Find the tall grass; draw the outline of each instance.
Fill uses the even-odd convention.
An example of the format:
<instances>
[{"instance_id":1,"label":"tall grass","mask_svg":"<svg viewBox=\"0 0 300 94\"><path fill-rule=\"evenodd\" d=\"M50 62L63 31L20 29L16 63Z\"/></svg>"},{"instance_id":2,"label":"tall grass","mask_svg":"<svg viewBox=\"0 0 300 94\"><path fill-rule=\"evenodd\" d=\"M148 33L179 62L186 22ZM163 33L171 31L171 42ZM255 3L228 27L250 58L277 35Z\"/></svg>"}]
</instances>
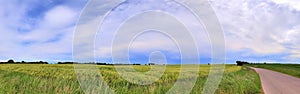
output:
<instances>
[{"instance_id":1,"label":"tall grass","mask_svg":"<svg viewBox=\"0 0 300 94\"><path fill-rule=\"evenodd\" d=\"M259 76L255 71L250 69L247 67L242 67L242 69L240 71L234 72L229 73L224 75L223 78L223 79L220 84L219 88L216 92L216 93L223 94L258 94L262 93L261 89L261 85Z\"/></svg>"},{"instance_id":2,"label":"tall grass","mask_svg":"<svg viewBox=\"0 0 300 94\"><path fill-rule=\"evenodd\" d=\"M66 94L75 93L84 93L81 88L76 78L73 65L20 65L9 64L5 65L0 65L0 93L52 93L68 93ZM104 80L108 83L109 87L117 93L128 94L138 94L142 93L151 94L157 94L166 93L169 89L173 87L174 83L178 80L178 76L180 72L180 65L168 65L165 72L159 80L149 85L139 85L131 83L122 78L118 73L113 66L106 66L100 65L98 67L101 74ZM261 89L259 79L256 73L248 68L231 65L226 65L225 73L219 87L216 91L217 94L254 94L261 93L260 91ZM202 90L208 74L210 67L209 65L200 65L199 76L193 89L191 93L195 94L199 94ZM134 69L141 72L146 72L149 70L149 66L134 66ZM188 79L189 77L188 71L193 70L191 69L183 71L187 71L186 77L180 79Z\"/></svg>"}]
</instances>

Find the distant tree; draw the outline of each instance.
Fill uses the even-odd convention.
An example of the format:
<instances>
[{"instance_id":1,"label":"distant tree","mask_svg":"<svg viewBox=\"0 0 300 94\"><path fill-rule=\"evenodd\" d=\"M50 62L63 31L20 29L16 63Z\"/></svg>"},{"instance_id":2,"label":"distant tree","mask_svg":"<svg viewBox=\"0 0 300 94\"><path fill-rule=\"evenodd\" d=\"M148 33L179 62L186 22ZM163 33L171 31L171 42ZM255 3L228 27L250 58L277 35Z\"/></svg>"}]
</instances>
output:
<instances>
[{"instance_id":1,"label":"distant tree","mask_svg":"<svg viewBox=\"0 0 300 94\"><path fill-rule=\"evenodd\" d=\"M108 65L105 63L95 63L98 65Z\"/></svg>"},{"instance_id":2,"label":"distant tree","mask_svg":"<svg viewBox=\"0 0 300 94\"><path fill-rule=\"evenodd\" d=\"M25 61L21 61L21 63L27 63Z\"/></svg>"},{"instance_id":3,"label":"distant tree","mask_svg":"<svg viewBox=\"0 0 300 94\"><path fill-rule=\"evenodd\" d=\"M155 63L149 63L149 65L155 65Z\"/></svg>"},{"instance_id":4,"label":"distant tree","mask_svg":"<svg viewBox=\"0 0 300 94\"><path fill-rule=\"evenodd\" d=\"M140 64L132 64L135 65L142 65Z\"/></svg>"},{"instance_id":5,"label":"distant tree","mask_svg":"<svg viewBox=\"0 0 300 94\"><path fill-rule=\"evenodd\" d=\"M239 66L243 66L245 64L250 64L248 62L242 61L236 61L237 65Z\"/></svg>"},{"instance_id":6,"label":"distant tree","mask_svg":"<svg viewBox=\"0 0 300 94\"><path fill-rule=\"evenodd\" d=\"M8 63L14 63L14 60L10 59L9 61L8 59Z\"/></svg>"},{"instance_id":7,"label":"distant tree","mask_svg":"<svg viewBox=\"0 0 300 94\"><path fill-rule=\"evenodd\" d=\"M77 62L58 62L58 64L75 64ZM88 64L90 63L86 63L84 64ZM93 62L92 64L94 64Z\"/></svg>"},{"instance_id":8,"label":"distant tree","mask_svg":"<svg viewBox=\"0 0 300 94\"><path fill-rule=\"evenodd\" d=\"M41 61L40 60L38 64L48 64L48 62Z\"/></svg>"}]
</instances>

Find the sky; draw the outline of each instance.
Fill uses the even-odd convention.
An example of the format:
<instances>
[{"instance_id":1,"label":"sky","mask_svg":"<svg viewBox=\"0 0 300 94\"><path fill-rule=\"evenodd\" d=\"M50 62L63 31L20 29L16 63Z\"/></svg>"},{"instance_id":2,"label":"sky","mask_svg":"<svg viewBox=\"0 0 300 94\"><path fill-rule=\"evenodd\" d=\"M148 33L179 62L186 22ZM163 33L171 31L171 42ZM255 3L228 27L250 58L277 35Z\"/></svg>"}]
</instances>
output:
<instances>
[{"instance_id":1,"label":"sky","mask_svg":"<svg viewBox=\"0 0 300 94\"><path fill-rule=\"evenodd\" d=\"M226 52L226 63L233 63L237 60L242 60L254 62L275 62L296 63L300 61L300 38L300 0L210 0L209 2L213 9L222 27L224 32ZM28 1L20 0L0 0L0 61L6 61L11 58L17 61L46 61L50 62L65 61L73 61L73 38L79 18L87 4L88 0L32 0ZM120 30L131 33L131 27L137 26L142 27L157 18L161 19L163 23L155 23L166 27L161 29L176 31L181 35L187 34L178 31L180 27L174 27L175 23L168 19L170 16L157 13L147 15L137 14L139 12L151 9L159 10L159 12L168 14L178 19L192 34L198 49L199 56L192 55L187 57L192 61L200 57L201 63L208 63L211 59L211 47L210 40L201 23L197 22L195 17L187 8L175 3L166 3L162 0L147 0L143 1L137 0L128 0L114 8L109 14L97 16L106 16L101 28L96 35L86 35L86 37L91 37L96 36L95 43L95 57L98 62L112 62L112 50L116 52L119 57L125 54L117 51L121 50L129 50L130 59L133 63L147 63L150 56L157 54L163 53L168 62L173 63L179 63L182 51L178 47L178 41L188 39L185 37L176 37L175 39L165 34L158 33L159 30L150 30L137 36L133 39L126 34L119 35L124 39L132 39L132 43L128 44L118 43L115 49L110 46L115 40L116 32L124 21L128 21L128 27ZM183 47L191 47L193 43L186 43ZM188 53L193 53L195 50L184 50ZM101 8L105 9L105 4L100 4ZM92 18L87 21L97 21ZM87 33L90 28L86 28Z\"/></svg>"}]
</instances>

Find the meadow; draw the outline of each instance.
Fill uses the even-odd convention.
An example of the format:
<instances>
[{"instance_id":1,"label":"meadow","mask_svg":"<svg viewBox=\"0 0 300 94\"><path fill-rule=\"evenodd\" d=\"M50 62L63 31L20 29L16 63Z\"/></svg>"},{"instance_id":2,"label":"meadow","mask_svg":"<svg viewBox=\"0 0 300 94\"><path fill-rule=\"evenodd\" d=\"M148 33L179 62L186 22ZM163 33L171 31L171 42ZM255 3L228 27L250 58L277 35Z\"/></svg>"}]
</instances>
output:
<instances>
[{"instance_id":1,"label":"meadow","mask_svg":"<svg viewBox=\"0 0 300 94\"><path fill-rule=\"evenodd\" d=\"M0 93L18 93L22 94L27 93L31 94L44 93L52 93L74 94L72 93L80 94L85 92L81 88L74 71L74 66L71 64L13 64L1 64L0 67ZM169 89L173 87L174 83L178 80L178 76L180 71L180 65L167 65L166 70L162 76L159 80L149 85L139 85L131 83L123 79L119 75L114 67L109 65L97 65L98 68L104 80L115 93L128 94L139 94L143 93L148 94L159 94L166 93ZM215 93L218 94L258 94L262 93L261 88L259 77L254 71L246 67L237 66L233 65L226 65L224 75L218 88ZM208 65L200 65L199 74L197 78L196 84L191 92L193 94L200 94L206 81L207 76L209 72L210 66ZM150 66L134 66L135 69L141 72L145 72L149 70ZM188 75L186 78L182 78L181 80L189 79ZM93 91L89 92L84 93L93 93Z\"/></svg>"},{"instance_id":2,"label":"meadow","mask_svg":"<svg viewBox=\"0 0 300 94\"><path fill-rule=\"evenodd\" d=\"M260 68L268 69L271 70L279 72L290 75L296 77L300 78L300 64L249 64L251 65L247 65L250 66Z\"/></svg>"}]
</instances>

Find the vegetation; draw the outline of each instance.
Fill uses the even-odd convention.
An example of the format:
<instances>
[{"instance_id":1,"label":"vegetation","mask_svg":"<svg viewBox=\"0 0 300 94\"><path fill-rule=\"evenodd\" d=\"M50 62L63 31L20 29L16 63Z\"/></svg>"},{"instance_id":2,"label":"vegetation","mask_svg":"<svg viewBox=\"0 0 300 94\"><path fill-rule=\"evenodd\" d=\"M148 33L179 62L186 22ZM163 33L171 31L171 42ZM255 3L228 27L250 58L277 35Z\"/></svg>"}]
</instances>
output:
<instances>
[{"instance_id":1,"label":"vegetation","mask_svg":"<svg viewBox=\"0 0 300 94\"><path fill-rule=\"evenodd\" d=\"M0 66L0 93L59 93L84 93L81 88L77 80L74 72L74 68L72 64L58 64L54 65L46 64L5 64ZM168 91L178 79L177 78L179 74L180 70L180 65L168 65L165 72L159 80L152 84L143 86L134 84L127 81L121 78L113 66L109 65L97 65L101 74L110 87L117 93L127 93L131 94L144 93L148 94L157 93L164 93ZM246 67L230 65L226 65L226 70L220 85L218 89L216 90L216 94L254 94L261 93L260 81L258 75L253 71ZM202 90L208 74L210 67L209 65L200 65L199 76L193 89L191 93L195 94L199 94ZM141 72L147 72L151 66L141 66L137 65L133 68ZM188 75L186 78L180 80L188 79Z\"/></svg>"},{"instance_id":2,"label":"vegetation","mask_svg":"<svg viewBox=\"0 0 300 94\"><path fill-rule=\"evenodd\" d=\"M224 75L219 87L219 88L216 92L216 93L223 94L262 94L261 87L262 89L261 84L259 76L255 71L250 69L247 67L242 67L242 69L240 71L234 72L229 73Z\"/></svg>"},{"instance_id":3,"label":"vegetation","mask_svg":"<svg viewBox=\"0 0 300 94\"><path fill-rule=\"evenodd\" d=\"M48 64L48 62L41 61L35 62L27 62L23 61L19 62L16 62L12 59L11 59L6 62L0 62L0 64Z\"/></svg>"},{"instance_id":4,"label":"vegetation","mask_svg":"<svg viewBox=\"0 0 300 94\"><path fill-rule=\"evenodd\" d=\"M250 64L248 62L244 61L236 61L237 65L240 66L241 66L245 64Z\"/></svg>"},{"instance_id":5,"label":"vegetation","mask_svg":"<svg viewBox=\"0 0 300 94\"><path fill-rule=\"evenodd\" d=\"M252 65L248 65L254 67L267 69L279 72L290 75L296 77L300 78L300 64L250 64Z\"/></svg>"}]
</instances>

